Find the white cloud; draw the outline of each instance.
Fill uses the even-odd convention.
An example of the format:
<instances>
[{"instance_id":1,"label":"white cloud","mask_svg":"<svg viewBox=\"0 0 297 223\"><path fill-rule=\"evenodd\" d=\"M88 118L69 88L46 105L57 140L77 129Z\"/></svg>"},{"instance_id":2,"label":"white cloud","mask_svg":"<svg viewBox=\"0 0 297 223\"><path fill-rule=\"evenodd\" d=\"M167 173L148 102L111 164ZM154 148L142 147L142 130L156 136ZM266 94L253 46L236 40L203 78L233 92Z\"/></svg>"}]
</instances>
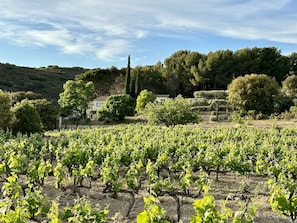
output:
<instances>
[{"instance_id":1,"label":"white cloud","mask_svg":"<svg viewBox=\"0 0 297 223\"><path fill-rule=\"evenodd\" d=\"M98 49L96 53L97 57L103 60L109 61L113 61L116 60L115 56L118 55L122 55L128 52L129 52L130 47L131 47L129 42L125 40L121 39L116 39L118 40L108 40L103 43L103 46Z\"/></svg>"},{"instance_id":2,"label":"white cloud","mask_svg":"<svg viewBox=\"0 0 297 223\"><path fill-rule=\"evenodd\" d=\"M297 13L289 10L294 1L284 0L272 0L268 1L250 0L186 0L182 1L172 0L147 0L143 1L135 0L96 0L66 0L62 1L58 0L49 1L45 0L36 1L28 0L1 0L0 39L8 39L16 44L24 45L45 46L49 45L57 47L61 52L69 54L73 53L78 54L92 53L101 59L110 61L127 54L134 48L135 40L156 36L186 37L193 38L192 33L202 33L206 31L212 34L247 39L265 39L278 42L297 43Z\"/></svg>"}]
</instances>

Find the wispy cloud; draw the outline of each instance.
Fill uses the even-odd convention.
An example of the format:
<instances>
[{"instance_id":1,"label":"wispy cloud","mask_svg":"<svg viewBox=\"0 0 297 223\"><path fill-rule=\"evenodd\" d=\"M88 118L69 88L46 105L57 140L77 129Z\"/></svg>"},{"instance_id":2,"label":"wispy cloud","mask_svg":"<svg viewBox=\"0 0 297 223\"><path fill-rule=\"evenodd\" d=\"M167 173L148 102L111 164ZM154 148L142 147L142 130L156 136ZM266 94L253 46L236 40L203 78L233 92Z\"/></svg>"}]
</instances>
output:
<instances>
[{"instance_id":1,"label":"wispy cloud","mask_svg":"<svg viewBox=\"0 0 297 223\"><path fill-rule=\"evenodd\" d=\"M216 35L247 39L265 39L278 42L297 43L297 13L291 10L293 4L297 5L293 0L272 0L268 1L250 0L186 0L182 1L172 0L152 0L148 1L130 0L119 1L115 0L84 0L80 1L74 0L54 0L50 1L44 0L37 1L27 0L1 0L0 39L7 39L16 44L23 46L29 45L41 47L46 46L54 46L63 53L70 54L94 54L100 59L110 61L115 60L136 48L135 43L136 39L144 39L153 36L168 36L174 38L178 36L184 38L188 35L193 39L193 33L198 34L206 31Z\"/></svg>"},{"instance_id":2,"label":"wispy cloud","mask_svg":"<svg viewBox=\"0 0 297 223\"><path fill-rule=\"evenodd\" d=\"M98 49L96 53L97 57L104 60L113 61L115 60L115 55L122 55L129 51L129 50L131 47L129 42L125 40L119 39L117 40L108 40L103 43L103 46ZM114 53L111 53L112 52Z\"/></svg>"}]
</instances>

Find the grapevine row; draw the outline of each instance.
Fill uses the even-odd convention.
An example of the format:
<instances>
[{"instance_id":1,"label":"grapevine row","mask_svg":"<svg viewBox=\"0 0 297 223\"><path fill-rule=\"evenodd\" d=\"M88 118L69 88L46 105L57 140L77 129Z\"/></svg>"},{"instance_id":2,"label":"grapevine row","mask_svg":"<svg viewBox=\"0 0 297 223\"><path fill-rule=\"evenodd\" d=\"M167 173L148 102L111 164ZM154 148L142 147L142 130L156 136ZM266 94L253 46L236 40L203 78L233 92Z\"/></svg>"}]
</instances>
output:
<instances>
[{"instance_id":1,"label":"grapevine row","mask_svg":"<svg viewBox=\"0 0 297 223\"><path fill-rule=\"evenodd\" d=\"M2 183L2 204L5 199L9 199L7 210L15 210L19 202L13 201L29 196L42 196L42 189L47 179L54 179L57 190L65 190L69 187L82 198L81 188L90 188L102 186L102 193L111 193L115 199L120 192L130 194L131 200L126 216L128 219L135 202L135 197L141 189L156 198L163 196L170 196L176 200L177 221L181 220L180 205L180 197L188 197L194 199L202 198L212 173L218 181L221 175L230 172L243 176L257 175L269 178L270 200L273 209L279 211L294 222L297 215L296 192L297 185L296 181L297 173L296 151L297 141L296 136L297 128L277 128L263 129L247 127L202 129L183 126L170 127L168 128L144 125L124 125L104 128L54 132L45 136L37 134L29 137L20 135L15 137L7 133L1 133L0 140L0 175ZM42 210L33 209L24 215L36 220L36 215L42 218ZM48 209L46 213L53 213L57 204L54 200L51 205L47 204ZM75 215L64 211L63 218L70 217ZM101 211L102 215L104 220L106 212ZM44 200L39 197L34 200Z\"/></svg>"}]
</instances>

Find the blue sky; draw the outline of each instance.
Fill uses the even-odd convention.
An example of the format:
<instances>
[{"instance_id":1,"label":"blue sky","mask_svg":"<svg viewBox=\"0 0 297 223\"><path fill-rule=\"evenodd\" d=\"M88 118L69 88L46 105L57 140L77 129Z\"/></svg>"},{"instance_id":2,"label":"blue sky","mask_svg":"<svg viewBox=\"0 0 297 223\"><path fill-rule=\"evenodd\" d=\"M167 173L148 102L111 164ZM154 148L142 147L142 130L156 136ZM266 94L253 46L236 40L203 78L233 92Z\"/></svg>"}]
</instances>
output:
<instances>
[{"instance_id":1,"label":"blue sky","mask_svg":"<svg viewBox=\"0 0 297 223\"><path fill-rule=\"evenodd\" d=\"M131 54L131 66L143 65L152 65L165 59L178 50L188 50L203 53L224 49L236 50L247 47L259 47L274 46L281 50L282 54L287 55L293 52L297 52L297 0L271 0L267 1L255 0L185 0L181 1L173 0L20 0L1 0L0 7L0 62L13 64L21 66L37 67L55 65L69 67L76 66L88 68L105 68L113 66L120 68L127 66L127 56Z\"/></svg>"}]
</instances>

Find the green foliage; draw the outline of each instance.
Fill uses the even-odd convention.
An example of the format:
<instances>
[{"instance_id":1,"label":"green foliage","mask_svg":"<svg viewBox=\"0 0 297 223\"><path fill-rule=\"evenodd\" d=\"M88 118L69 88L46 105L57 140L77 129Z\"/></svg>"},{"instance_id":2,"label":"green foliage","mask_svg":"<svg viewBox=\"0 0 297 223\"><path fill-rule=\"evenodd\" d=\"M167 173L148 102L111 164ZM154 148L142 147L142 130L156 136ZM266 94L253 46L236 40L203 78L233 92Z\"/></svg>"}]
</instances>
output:
<instances>
[{"instance_id":1,"label":"green foliage","mask_svg":"<svg viewBox=\"0 0 297 223\"><path fill-rule=\"evenodd\" d=\"M245 48L237 50L234 54L234 61L235 67L232 72L238 77L240 75L251 74L255 73L260 74L266 74L271 77L272 77L279 83L284 80L286 75L289 73L290 65L290 61L288 57L282 56L280 51L275 47L265 47L261 48L257 47L251 48Z\"/></svg>"},{"instance_id":2,"label":"green foliage","mask_svg":"<svg viewBox=\"0 0 297 223\"><path fill-rule=\"evenodd\" d=\"M124 92L125 94L129 95L131 94L130 83L131 85L130 81L131 83L131 74L130 59L130 54L128 57L128 61L126 74L125 85L125 92Z\"/></svg>"},{"instance_id":3,"label":"green foliage","mask_svg":"<svg viewBox=\"0 0 297 223\"><path fill-rule=\"evenodd\" d=\"M161 63L162 62L159 62L153 66L137 66L131 70L131 77L135 79L135 87L136 95L140 95L139 94L142 89L146 89L155 93L156 94L166 94L167 90L165 84L165 79L163 76L164 69Z\"/></svg>"},{"instance_id":4,"label":"green foliage","mask_svg":"<svg viewBox=\"0 0 297 223\"><path fill-rule=\"evenodd\" d=\"M275 165L268 168L268 174L270 175L270 179L268 181L270 196L270 200L269 200L273 210L278 212L289 218L290 218L291 222L295 222L297 219L297 184L296 180L297 172L297 166L296 151L293 147L293 149L287 149L283 156L278 161L278 165Z\"/></svg>"},{"instance_id":5,"label":"green foliage","mask_svg":"<svg viewBox=\"0 0 297 223\"><path fill-rule=\"evenodd\" d=\"M145 89L146 90L142 90L137 98L136 103L136 111L137 113L141 113L145 107L148 103L153 102L157 99L156 98L155 94L152 93L154 92L149 91Z\"/></svg>"},{"instance_id":6,"label":"green foliage","mask_svg":"<svg viewBox=\"0 0 297 223\"><path fill-rule=\"evenodd\" d=\"M42 125L42 128L45 130L53 130L55 127L56 123L56 119L58 115L58 110L52 103L45 99L37 99L35 100L30 100L29 103L33 105L37 111L40 117Z\"/></svg>"},{"instance_id":7,"label":"green foliage","mask_svg":"<svg viewBox=\"0 0 297 223\"><path fill-rule=\"evenodd\" d=\"M250 203L250 199L247 199L249 200L245 203L246 202L240 202L240 210L235 211L233 215L232 223L253 223L256 216L257 209L258 209L256 204ZM252 201L253 203L253 200Z\"/></svg>"},{"instance_id":8,"label":"green foliage","mask_svg":"<svg viewBox=\"0 0 297 223\"><path fill-rule=\"evenodd\" d=\"M98 187L106 187L106 192L130 193L132 199L137 192L149 192L158 198L164 195L174 199L182 206L185 197L195 199L199 196L196 207L197 211L192 220L200 223L202 215L207 221L211 218L213 223L219 218L223 223L229 210L222 206L208 194L203 199L200 192L207 187L205 182L214 178L208 176L216 171L238 176L233 182L238 185L236 181L245 175L257 177L252 181L265 177L270 178L269 183L270 201L273 208L296 223L296 178L297 174L296 155L296 127L278 127L266 128L250 127L214 128L204 129L185 126L177 126L170 128L162 128L155 126L137 124L54 132L47 133L46 139L41 134L13 136L3 131L0 135L0 166L2 194L0 201L0 222L15 222L22 218L24 222L35 221L56 223L69 221L76 222L93 222L94 208L83 202L75 202L75 205L66 205L64 201L58 206L57 200L53 201L51 207L47 207L50 202L37 188L42 188L40 179L46 179L52 169L61 191L53 191L52 178L48 180L45 189L50 189L53 195L65 190L72 190L78 194L86 192L86 185L70 185L71 180L75 180L81 177L87 178L86 182L91 189L98 191ZM228 222L237 223L252 223L255 216L256 207L251 196L258 196L256 191L259 186L267 194L261 179L259 185L250 185L247 180L243 182L238 189L227 198L232 198L230 205L234 208L232 216L228 218ZM150 207L145 208L145 212L141 214L139 221L148 222L147 218L167 220L159 203L152 202ZM102 209L96 209L96 214L100 213L105 214ZM153 213L160 213L161 216L149 215ZM279 217L271 217L275 222ZM216 185L220 187L220 180ZM221 199L222 195L215 198ZM228 203L224 204L229 207Z\"/></svg>"},{"instance_id":9,"label":"green foliage","mask_svg":"<svg viewBox=\"0 0 297 223\"><path fill-rule=\"evenodd\" d=\"M291 219L292 222L295 222L297 219L297 184L295 179L290 179L291 177L282 176L281 180L280 181L276 181L272 179L271 178L268 182L269 186L271 195L269 200L273 210L277 211L285 216L286 216Z\"/></svg>"},{"instance_id":10,"label":"green foliage","mask_svg":"<svg viewBox=\"0 0 297 223\"><path fill-rule=\"evenodd\" d=\"M27 134L39 132L42 130L41 121L41 120L37 111L34 106L30 105L29 101L27 100L23 100L22 102L14 106L12 109L14 116L13 120L11 123L11 128L14 133L18 133L19 132L23 134Z\"/></svg>"},{"instance_id":11,"label":"green foliage","mask_svg":"<svg viewBox=\"0 0 297 223\"><path fill-rule=\"evenodd\" d=\"M45 98L52 101L55 105L59 97L59 93L63 91L62 85L68 80L74 79L75 75L79 74L85 71L85 69L77 67L69 68L55 66L51 66L39 68L32 68L0 63L0 74L1 78L0 83L0 89L12 92L31 92L29 91L42 95L37 98ZM26 98L22 98L19 102Z\"/></svg>"},{"instance_id":12,"label":"green foliage","mask_svg":"<svg viewBox=\"0 0 297 223\"><path fill-rule=\"evenodd\" d=\"M131 79L135 79L135 85L137 86L136 76L137 72L141 78L141 89L147 89L156 93L170 93L171 97L180 94L187 96L191 96L194 91L198 89L225 89L232 79L244 74L259 73L264 73L271 77L274 77L278 83L282 82L288 74L292 75L297 73L296 58L296 53L286 56L281 55L281 52L275 47L265 47L261 48L256 47L240 49L233 52L230 50L219 50L205 54L183 50L179 50L171 55L162 62L158 62L156 65L131 68ZM68 68L64 68L52 65L35 69L33 68L20 67L9 64L0 64L0 88L7 91L21 91L25 92L32 91L38 93L55 104L59 98L59 93L63 92L62 84L69 80L74 80L93 81L96 95L108 95L116 93L123 93L125 90L125 75L128 71L127 67L118 69L115 67L104 69L85 69L77 67ZM139 92L135 86L136 96Z\"/></svg>"},{"instance_id":13,"label":"green foliage","mask_svg":"<svg viewBox=\"0 0 297 223\"><path fill-rule=\"evenodd\" d=\"M20 102L25 99L32 100L42 99L42 95L37 93L35 93L31 91L23 92L25 91L18 91L16 92L12 92L11 95L13 103L14 104L18 103L19 102Z\"/></svg>"},{"instance_id":14,"label":"green foliage","mask_svg":"<svg viewBox=\"0 0 297 223\"><path fill-rule=\"evenodd\" d=\"M191 71L194 77L191 82L196 86L200 86L203 89L210 85L212 89L226 87L228 83L232 80L232 76L234 64L233 59L233 52L229 50L219 50L214 52L209 52L207 56L202 58L199 62L198 66L192 67Z\"/></svg>"},{"instance_id":15,"label":"green foliage","mask_svg":"<svg viewBox=\"0 0 297 223\"><path fill-rule=\"evenodd\" d=\"M0 90L0 125L0 129L6 130L9 126L9 122L10 122L12 117L11 106L12 102L10 93Z\"/></svg>"},{"instance_id":16,"label":"green foliage","mask_svg":"<svg viewBox=\"0 0 297 223\"><path fill-rule=\"evenodd\" d=\"M239 124L243 124L249 120L248 117L249 116L245 116L241 113L237 111L235 111L231 113L230 117L231 121L235 122Z\"/></svg>"},{"instance_id":17,"label":"green foliage","mask_svg":"<svg viewBox=\"0 0 297 223\"><path fill-rule=\"evenodd\" d=\"M163 76L165 80L165 84L168 90L170 95L175 97L180 94L190 96L188 95L192 95L193 84L189 81L194 78L191 72L191 66L197 66L199 59L203 56L197 52L193 52L185 50L179 50L171 55L170 57L166 58L164 62L165 66L164 73L163 71Z\"/></svg>"},{"instance_id":18,"label":"green foliage","mask_svg":"<svg viewBox=\"0 0 297 223\"><path fill-rule=\"evenodd\" d=\"M224 111L225 115L226 110L230 107L229 106L227 99L227 91L223 90L202 90L198 91L194 91L194 98L192 98L188 99L193 109L199 111L211 111L211 113L209 119L211 121L217 121L220 119L219 116L219 111ZM226 114L225 117L223 118L226 118Z\"/></svg>"},{"instance_id":19,"label":"green foliage","mask_svg":"<svg viewBox=\"0 0 297 223\"><path fill-rule=\"evenodd\" d=\"M24 200L25 198L26 203L25 203L28 208L28 210L30 214L32 217L33 218L36 216L46 216L50 208L47 206L48 200L48 198L44 196L41 190L39 190L32 188L27 188L25 191L25 195Z\"/></svg>"},{"instance_id":20,"label":"green foliage","mask_svg":"<svg viewBox=\"0 0 297 223\"><path fill-rule=\"evenodd\" d=\"M167 99L163 102L156 102L147 104L147 105L143 111L143 116L147 119L149 123L156 124L160 124L164 123L167 126L182 124L193 123L198 123L200 120L199 114L196 112L191 110L191 107L187 100L186 100L181 96L180 95L173 99L169 98Z\"/></svg>"},{"instance_id":21,"label":"green foliage","mask_svg":"<svg viewBox=\"0 0 297 223\"><path fill-rule=\"evenodd\" d=\"M11 176L7 177L7 182L4 183L1 189L2 193L4 197L7 197L15 199L19 198L20 194L22 189L20 183L18 181L18 176L14 174Z\"/></svg>"},{"instance_id":22,"label":"green foliage","mask_svg":"<svg viewBox=\"0 0 297 223\"><path fill-rule=\"evenodd\" d=\"M289 111L291 106L295 105L294 104L292 97L289 96L283 93L281 93L281 94L275 97L275 103L274 108L275 106L275 112L277 113L281 113L287 111Z\"/></svg>"},{"instance_id":23,"label":"green foliage","mask_svg":"<svg viewBox=\"0 0 297 223\"><path fill-rule=\"evenodd\" d=\"M159 201L156 197L152 196L148 197L144 197L144 202L145 204L144 211L138 214L136 223L169 223L169 221L165 219L166 215L166 211L160 206L160 202Z\"/></svg>"},{"instance_id":24,"label":"green foliage","mask_svg":"<svg viewBox=\"0 0 297 223\"><path fill-rule=\"evenodd\" d=\"M287 95L290 97L295 98L297 97L297 77L294 73L294 75L291 75L286 78L282 83L282 91Z\"/></svg>"},{"instance_id":25,"label":"green foliage","mask_svg":"<svg viewBox=\"0 0 297 223\"><path fill-rule=\"evenodd\" d=\"M135 101L131 96L126 94L121 94L123 95L112 95L108 97L102 107L97 111L97 115L99 120L113 120L117 121L124 120L125 116L132 115L133 115L135 107Z\"/></svg>"},{"instance_id":26,"label":"green foliage","mask_svg":"<svg viewBox=\"0 0 297 223\"><path fill-rule=\"evenodd\" d=\"M119 69L113 66L112 67L104 69L99 68L86 70L86 71L78 75L76 75L75 80L81 80L85 82L93 81L94 85L94 94L99 96L103 95L120 94L124 91L125 85L125 78L126 68L123 68Z\"/></svg>"},{"instance_id":27,"label":"green foliage","mask_svg":"<svg viewBox=\"0 0 297 223\"><path fill-rule=\"evenodd\" d=\"M140 85L141 81L140 83L140 77L139 73L137 73L135 79L135 96L138 97L141 91L141 86Z\"/></svg>"},{"instance_id":28,"label":"green foliage","mask_svg":"<svg viewBox=\"0 0 297 223\"><path fill-rule=\"evenodd\" d=\"M56 200L52 200L52 204L50 208L47 216L49 221L49 223L61 223L62 221L60 219L59 209L59 205L57 201Z\"/></svg>"},{"instance_id":29,"label":"green foliage","mask_svg":"<svg viewBox=\"0 0 297 223\"><path fill-rule=\"evenodd\" d=\"M295 119L297 116L297 106L291 106L290 109L290 113L292 113Z\"/></svg>"},{"instance_id":30,"label":"green foliage","mask_svg":"<svg viewBox=\"0 0 297 223\"><path fill-rule=\"evenodd\" d=\"M91 203L84 197L81 198L76 200L73 206L68 206L64 208L64 216L62 216L62 220L63 218L69 222L75 223L88 222L98 222L98 223L102 222L106 222L108 211L107 209L101 210L99 206L95 207L92 207Z\"/></svg>"},{"instance_id":31,"label":"green foliage","mask_svg":"<svg viewBox=\"0 0 297 223\"><path fill-rule=\"evenodd\" d=\"M247 75L236 78L231 83L228 87L228 100L231 105L236 109L243 111L255 110L257 112L261 112L264 114L270 114L274 112L275 102L276 104L276 99L280 94L280 88L277 82L271 78L264 74L259 75L255 74L250 74L252 75Z\"/></svg>"},{"instance_id":32,"label":"green foliage","mask_svg":"<svg viewBox=\"0 0 297 223\"><path fill-rule=\"evenodd\" d=\"M203 90L199 91L195 91L194 93L194 97L197 98L214 99L226 99L228 95L227 92L228 91L222 90L211 90L205 91L207 90Z\"/></svg>"},{"instance_id":33,"label":"green foliage","mask_svg":"<svg viewBox=\"0 0 297 223\"><path fill-rule=\"evenodd\" d=\"M88 105L88 103L92 96L93 96L94 88L93 82L89 82L85 83L81 80L76 81L68 80L63 86L64 90L65 91L60 94L60 98L58 102L62 109L77 113L85 116L85 112Z\"/></svg>"},{"instance_id":34,"label":"green foliage","mask_svg":"<svg viewBox=\"0 0 297 223\"><path fill-rule=\"evenodd\" d=\"M214 198L210 195L206 193L203 197L202 199L199 199L194 202L193 206L196 213L197 214L191 218L193 219L189 222L191 223L227 223L229 218L231 218L232 214L232 211L224 206L224 204L220 211L216 206Z\"/></svg>"},{"instance_id":35,"label":"green foliage","mask_svg":"<svg viewBox=\"0 0 297 223\"><path fill-rule=\"evenodd\" d=\"M34 185L43 185L45 179L52 171L52 165L48 162L38 160L36 161L31 163L28 167L28 175L30 183L31 183Z\"/></svg>"},{"instance_id":36,"label":"green foliage","mask_svg":"<svg viewBox=\"0 0 297 223\"><path fill-rule=\"evenodd\" d=\"M290 62L289 61L290 67L289 74L297 75L297 53L295 52L291 53L288 57Z\"/></svg>"}]
</instances>

